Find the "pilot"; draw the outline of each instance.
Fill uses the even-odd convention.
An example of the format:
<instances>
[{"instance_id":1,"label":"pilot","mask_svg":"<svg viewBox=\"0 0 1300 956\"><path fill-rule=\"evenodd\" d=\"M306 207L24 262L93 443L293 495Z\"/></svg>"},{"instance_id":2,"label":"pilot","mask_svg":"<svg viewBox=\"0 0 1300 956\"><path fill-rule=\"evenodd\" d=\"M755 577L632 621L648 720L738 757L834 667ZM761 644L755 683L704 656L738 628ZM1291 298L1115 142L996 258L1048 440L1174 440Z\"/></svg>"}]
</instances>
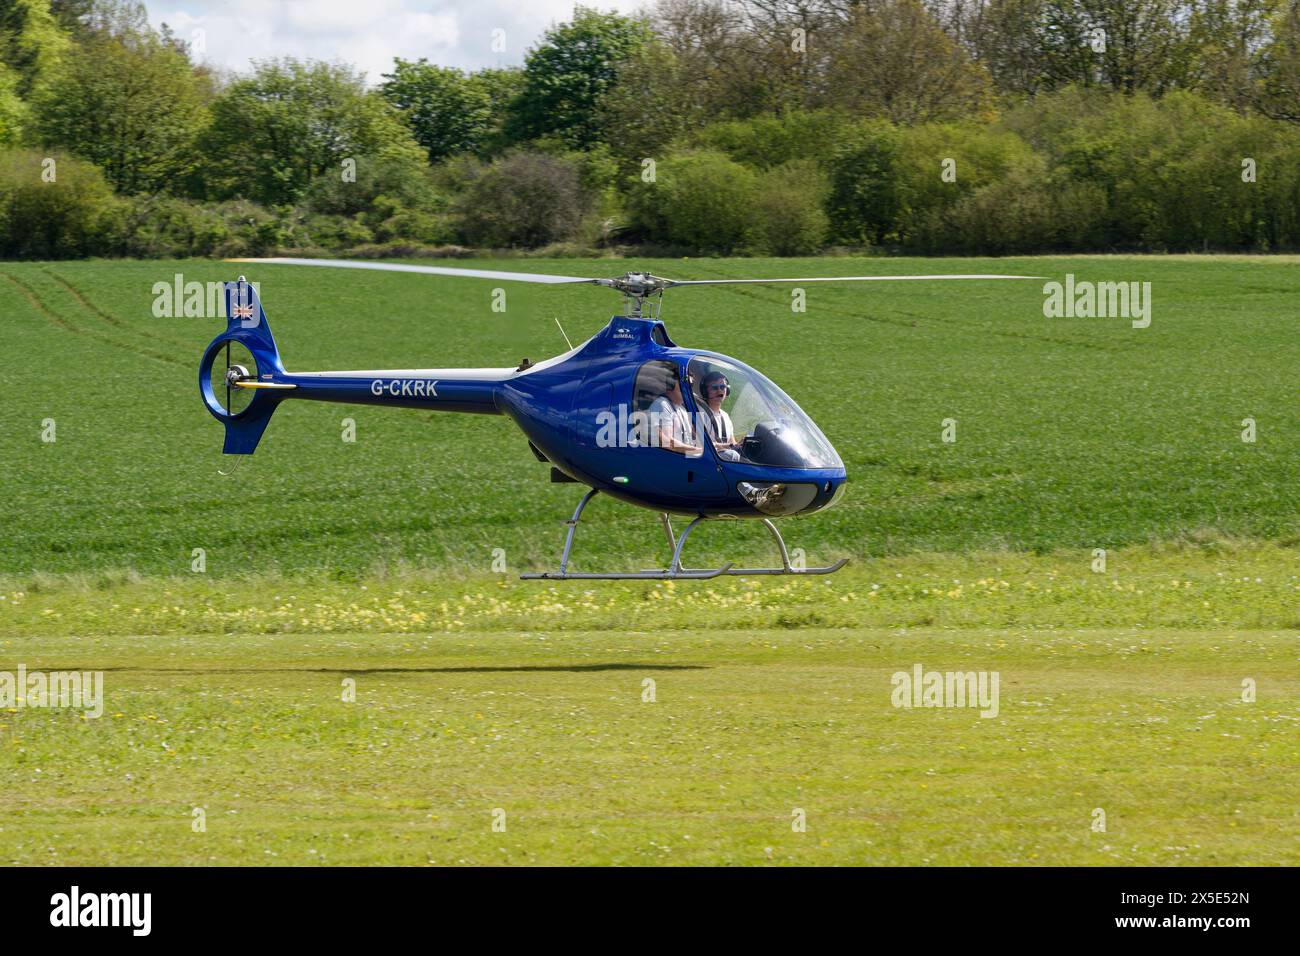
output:
<instances>
[{"instance_id":1,"label":"pilot","mask_svg":"<svg viewBox=\"0 0 1300 956\"><path fill-rule=\"evenodd\" d=\"M689 411L685 407L680 382L679 372L673 368L666 392L651 403L649 410L659 429L659 447L682 453L691 458L702 455L703 447L694 443L694 432Z\"/></svg>"},{"instance_id":2,"label":"pilot","mask_svg":"<svg viewBox=\"0 0 1300 956\"><path fill-rule=\"evenodd\" d=\"M722 403L729 393L729 383L725 374L719 370L714 370L705 375L701 385L701 391L705 406L702 418L705 428L720 458L729 461L739 461L741 457L738 450L742 442L737 441L732 423L728 414L722 407Z\"/></svg>"}]
</instances>

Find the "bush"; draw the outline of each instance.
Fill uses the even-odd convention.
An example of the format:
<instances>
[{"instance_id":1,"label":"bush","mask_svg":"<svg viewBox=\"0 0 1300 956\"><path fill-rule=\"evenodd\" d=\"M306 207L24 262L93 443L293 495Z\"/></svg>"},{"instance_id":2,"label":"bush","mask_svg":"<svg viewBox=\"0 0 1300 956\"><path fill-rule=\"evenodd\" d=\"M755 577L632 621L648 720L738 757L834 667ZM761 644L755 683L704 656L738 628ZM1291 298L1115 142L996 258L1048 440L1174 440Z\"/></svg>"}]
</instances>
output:
<instances>
[{"instance_id":1,"label":"bush","mask_svg":"<svg viewBox=\"0 0 1300 956\"><path fill-rule=\"evenodd\" d=\"M767 116L715 123L703 128L692 138L692 143L700 148L720 151L735 161L760 169L770 169L800 159L819 159L824 156L828 144L836 142L847 121L841 114L826 111L795 111L781 116Z\"/></svg>"},{"instance_id":2,"label":"bush","mask_svg":"<svg viewBox=\"0 0 1300 956\"><path fill-rule=\"evenodd\" d=\"M362 156L355 159L355 181L345 181L338 168L319 175L307 188L303 202L314 213L350 216L371 211L376 200L383 195L405 207L430 211L446 208L446 197L438 188L428 169L413 169L409 163L376 156Z\"/></svg>"},{"instance_id":3,"label":"bush","mask_svg":"<svg viewBox=\"0 0 1300 956\"><path fill-rule=\"evenodd\" d=\"M232 236L232 228L215 207L179 198L138 196L127 200L120 222L119 245L123 254L144 258L171 258L211 256L220 248L226 248Z\"/></svg>"},{"instance_id":4,"label":"bush","mask_svg":"<svg viewBox=\"0 0 1300 956\"><path fill-rule=\"evenodd\" d=\"M279 249L288 231L287 224L276 214L249 200L239 199L218 204L212 207L227 225L230 232L229 238L214 250L214 255L222 257L255 256L272 253Z\"/></svg>"},{"instance_id":5,"label":"bush","mask_svg":"<svg viewBox=\"0 0 1300 956\"><path fill-rule=\"evenodd\" d=\"M0 153L0 257L24 259L59 259L111 254L116 251L122 206L98 169L86 162L58 153L48 155L34 150L12 150ZM46 181L48 169L54 181Z\"/></svg>"},{"instance_id":6,"label":"bush","mask_svg":"<svg viewBox=\"0 0 1300 956\"><path fill-rule=\"evenodd\" d=\"M916 244L927 252L999 255L1047 251L1054 243L1058 225L1052 194L1048 186L1045 165L1039 157L1032 157L1032 161L1013 167L1004 177L976 188L950 207L932 210L916 229Z\"/></svg>"},{"instance_id":7,"label":"bush","mask_svg":"<svg viewBox=\"0 0 1300 956\"><path fill-rule=\"evenodd\" d=\"M987 248L971 244L977 235L992 239L1002 248L1033 248L1048 241L1044 223L1052 210L1046 166L1023 139L1011 131L970 123L897 127L882 120L852 126L830 161L830 189L827 207L834 237L844 243L891 244L928 252L959 248L982 252ZM1015 225L1029 230L1023 237L990 231L978 216L995 213L1003 228ZM969 237L952 236L959 223ZM1036 200L1020 195L1027 186Z\"/></svg>"},{"instance_id":8,"label":"bush","mask_svg":"<svg viewBox=\"0 0 1300 956\"><path fill-rule=\"evenodd\" d=\"M954 209L988 187L1003 183L999 197L1009 196L1005 186L1013 171L1017 171L1019 186L1031 185L1044 201L1041 214L1048 214L1046 167L1024 140L1014 133L972 123L955 124L925 124L900 130L895 186L899 200L895 236L904 246L921 251L934 250L943 244L934 227L942 224ZM990 194L979 205L988 207ZM1034 236L1028 242L1040 241L1042 236ZM942 174L951 170L950 179Z\"/></svg>"},{"instance_id":9,"label":"bush","mask_svg":"<svg viewBox=\"0 0 1300 956\"><path fill-rule=\"evenodd\" d=\"M758 193L759 174L716 151L696 151L670 156L657 165L654 183L645 183L638 177L633 180L629 201L635 226L644 239L695 252L731 253L745 249L755 239L754 206Z\"/></svg>"},{"instance_id":10,"label":"bush","mask_svg":"<svg viewBox=\"0 0 1300 956\"><path fill-rule=\"evenodd\" d=\"M756 252L778 256L812 255L820 251L825 243L829 227L829 220L823 208L827 191L826 178L815 162L808 160L794 160L761 175L753 210L753 244Z\"/></svg>"},{"instance_id":11,"label":"bush","mask_svg":"<svg viewBox=\"0 0 1300 956\"><path fill-rule=\"evenodd\" d=\"M589 195L582 185L579 167L571 159L530 151L516 151L488 165L472 162L459 166L457 172L465 181L464 190L453 204L454 217L459 231L467 243L478 246L533 248L573 238L589 209Z\"/></svg>"},{"instance_id":12,"label":"bush","mask_svg":"<svg viewBox=\"0 0 1300 956\"><path fill-rule=\"evenodd\" d=\"M387 242L405 240L424 244L441 245L450 242L454 235L454 230L447 216L415 209L399 208L393 208L388 216L375 225L373 231L376 242Z\"/></svg>"},{"instance_id":13,"label":"bush","mask_svg":"<svg viewBox=\"0 0 1300 956\"><path fill-rule=\"evenodd\" d=\"M295 227L293 239L294 247L310 246L332 251L345 250L357 246L373 243L375 239L374 233L366 225L355 218L339 215L308 215Z\"/></svg>"},{"instance_id":14,"label":"bush","mask_svg":"<svg viewBox=\"0 0 1300 956\"><path fill-rule=\"evenodd\" d=\"M826 208L833 237L838 241L851 245L867 245L880 244L895 238L901 209L899 190L898 158L900 150L900 131L888 121L878 120L857 124L845 131L841 144L832 154L828 164L829 186Z\"/></svg>"},{"instance_id":15,"label":"bush","mask_svg":"<svg viewBox=\"0 0 1300 956\"><path fill-rule=\"evenodd\" d=\"M1077 192L1086 190L1091 205L1100 197L1104 212L1094 226L1069 240L1074 249L1116 248L1187 250L1210 248L1263 249L1293 248L1299 241L1300 194L1296 173L1300 166L1300 132L1289 125L1241 115L1192 93L1176 92L1156 101L1145 95L1105 96L1073 89L1038 97L1033 104L1009 114L1004 125L1018 131L1044 153L1054 181ZM1243 160L1254 159L1257 182L1243 181Z\"/></svg>"}]
</instances>

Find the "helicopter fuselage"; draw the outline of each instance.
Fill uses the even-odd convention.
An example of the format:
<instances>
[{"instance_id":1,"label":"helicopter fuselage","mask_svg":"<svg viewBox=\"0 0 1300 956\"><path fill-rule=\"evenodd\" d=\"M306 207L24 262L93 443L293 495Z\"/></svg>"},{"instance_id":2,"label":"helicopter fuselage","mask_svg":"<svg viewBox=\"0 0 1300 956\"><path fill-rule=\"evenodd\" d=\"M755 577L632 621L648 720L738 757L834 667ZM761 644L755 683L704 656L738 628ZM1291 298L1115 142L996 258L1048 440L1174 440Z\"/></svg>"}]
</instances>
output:
<instances>
[{"instance_id":1,"label":"helicopter fuselage","mask_svg":"<svg viewBox=\"0 0 1300 956\"><path fill-rule=\"evenodd\" d=\"M713 517L762 517L814 512L836 500L847 478L837 454L814 463L821 467L806 467L784 447L777 453L780 436L769 426L763 437L774 459L788 462L784 466L763 462L763 451L755 446L751 456L727 461L699 426L693 431L699 454L687 454L656 445L657 423L647 421L636 395L638 373L649 363L672 363L683 382L692 383L691 365L702 361L759 375L742 363L717 353L675 346L659 321L615 317L603 331L553 366L531 368L508 379L498 393L498 406L517 423L537 449L565 475L622 500L658 511ZM698 423L705 413L695 388L681 388L688 414ZM783 485L765 500L758 492Z\"/></svg>"},{"instance_id":2,"label":"helicopter fuselage","mask_svg":"<svg viewBox=\"0 0 1300 956\"><path fill-rule=\"evenodd\" d=\"M538 454L554 466L561 481L566 477L624 501L660 512L709 517L762 518L811 513L831 505L842 492L847 476L839 456L804 413L771 382L741 362L718 353L677 347L659 320L617 316L600 332L567 354L519 368L369 370L297 373L284 371L258 301L255 322L231 321L229 329L210 344L201 366L200 385L209 411L226 425L226 453L251 454L277 404L286 398L503 415L514 420ZM733 399L733 415L744 404L753 427L736 426L735 451L722 451L700 425L690 427L691 453L659 445L659 424L647 407L646 370L684 382L680 395L686 414L697 423L707 414L698 391L698 369L723 370L744 381L740 396ZM234 386L254 390L252 404L234 413L221 403L222 381L211 373L223 349L233 342L249 348L255 368Z\"/></svg>"}]
</instances>

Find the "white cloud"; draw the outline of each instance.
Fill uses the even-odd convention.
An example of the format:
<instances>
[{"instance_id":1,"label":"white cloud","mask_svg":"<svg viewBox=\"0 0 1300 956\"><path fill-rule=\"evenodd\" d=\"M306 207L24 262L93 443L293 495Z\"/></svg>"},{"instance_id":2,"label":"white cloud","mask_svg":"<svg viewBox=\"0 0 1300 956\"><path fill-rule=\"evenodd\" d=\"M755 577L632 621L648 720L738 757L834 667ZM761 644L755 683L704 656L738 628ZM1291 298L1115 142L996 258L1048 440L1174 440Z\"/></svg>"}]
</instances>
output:
<instances>
[{"instance_id":1,"label":"white cloud","mask_svg":"<svg viewBox=\"0 0 1300 956\"><path fill-rule=\"evenodd\" d=\"M193 43L197 58L226 69L246 72L252 59L285 56L347 62L366 72L369 83L379 82L381 74L390 70L394 58L415 59L423 57L436 64L467 69L522 64L525 53L551 24L572 18L573 0L386 0L146 0L152 24L168 23L178 36ZM645 0L592 0L584 5L630 13L643 5ZM493 30L504 30L505 50L499 53L492 51Z\"/></svg>"}]
</instances>

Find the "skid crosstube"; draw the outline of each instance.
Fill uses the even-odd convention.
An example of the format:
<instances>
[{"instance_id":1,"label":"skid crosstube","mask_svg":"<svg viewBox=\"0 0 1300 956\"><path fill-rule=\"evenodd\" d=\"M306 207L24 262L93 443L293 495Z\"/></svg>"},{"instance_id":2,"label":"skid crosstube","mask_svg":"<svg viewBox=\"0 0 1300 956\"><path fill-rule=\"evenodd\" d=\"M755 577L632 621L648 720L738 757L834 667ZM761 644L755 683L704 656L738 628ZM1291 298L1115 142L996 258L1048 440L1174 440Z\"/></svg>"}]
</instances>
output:
<instances>
[{"instance_id":1,"label":"skid crosstube","mask_svg":"<svg viewBox=\"0 0 1300 956\"><path fill-rule=\"evenodd\" d=\"M568 529L558 571L523 573L519 578L526 580L704 580L724 575L741 576L774 575L822 575L834 573L848 563L847 557L827 566L808 568L796 568L791 565L785 543L779 531L769 518L761 520L777 542L783 566L766 568L735 568L730 561L715 569L698 569L681 567L681 554L688 536L705 519L703 515L694 518L678 537L674 534L670 517L666 512L660 515L666 537L673 552L672 561L667 569L629 572L569 572L568 565L576 530L585 507L599 491L593 488L585 494L567 523Z\"/></svg>"}]
</instances>

